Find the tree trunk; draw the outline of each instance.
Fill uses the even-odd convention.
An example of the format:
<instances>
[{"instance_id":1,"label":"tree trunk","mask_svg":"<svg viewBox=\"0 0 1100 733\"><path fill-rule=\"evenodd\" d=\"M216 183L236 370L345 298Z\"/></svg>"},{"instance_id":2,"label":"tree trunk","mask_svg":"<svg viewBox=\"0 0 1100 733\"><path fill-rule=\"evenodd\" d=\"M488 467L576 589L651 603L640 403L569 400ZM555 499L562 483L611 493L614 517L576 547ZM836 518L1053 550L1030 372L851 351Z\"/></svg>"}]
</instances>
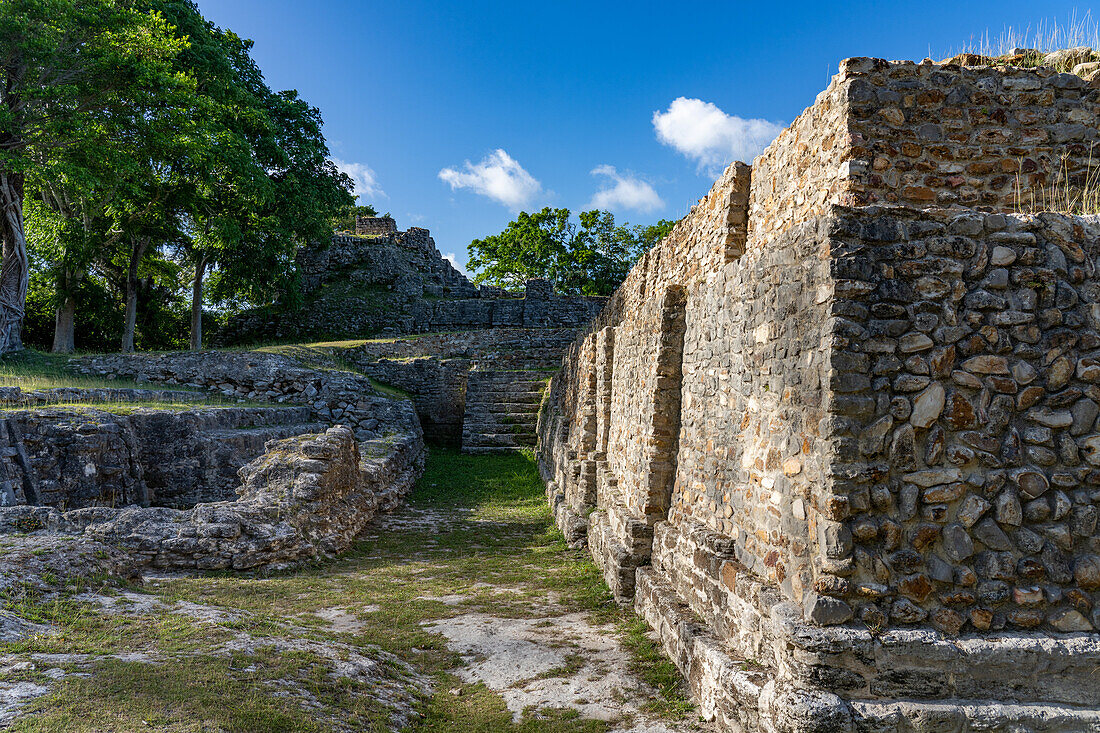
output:
<instances>
[{"instance_id":1,"label":"tree trunk","mask_svg":"<svg viewBox=\"0 0 1100 733\"><path fill-rule=\"evenodd\" d=\"M63 297L61 305L56 311L55 318L55 331L52 349L53 353L72 353L75 348L75 316L77 304L75 296L68 295Z\"/></svg>"},{"instance_id":2,"label":"tree trunk","mask_svg":"<svg viewBox=\"0 0 1100 733\"><path fill-rule=\"evenodd\" d=\"M21 330L29 278L29 272L23 214L24 176L4 170L0 175L0 241L2 245L2 258L0 262L0 354L22 349Z\"/></svg>"},{"instance_id":3,"label":"tree trunk","mask_svg":"<svg viewBox=\"0 0 1100 733\"><path fill-rule=\"evenodd\" d=\"M199 255L195 268L195 275L193 283L191 313L191 339L190 348L194 351L202 350L202 317L203 295L203 280L207 263L206 255Z\"/></svg>"},{"instance_id":4,"label":"tree trunk","mask_svg":"<svg viewBox=\"0 0 1100 733\"><path fill-rule=\"evenodd\" d=\"M149 244L149 237L143 237L131 240L131 255L126 277L125 290L125 324L121 347L122 353L133 353L136 322L138 279L138 268Z\"/></svg>"},{"instance_id":5,"label":"tree trunk","mask_svg":"<svg viewBox=\"0 0 1100 733\"><path fill-rule=\"evenodd\" d=\"M75 315L77 307L75 292L78 285L83 278L85 273L70 267L65 267L62 272L60 281L58 285L58 293L61 297L61 303L55 312L55 330L52 351L56 353L72 353L75 349Z\"/></svg>"}]
</instances>

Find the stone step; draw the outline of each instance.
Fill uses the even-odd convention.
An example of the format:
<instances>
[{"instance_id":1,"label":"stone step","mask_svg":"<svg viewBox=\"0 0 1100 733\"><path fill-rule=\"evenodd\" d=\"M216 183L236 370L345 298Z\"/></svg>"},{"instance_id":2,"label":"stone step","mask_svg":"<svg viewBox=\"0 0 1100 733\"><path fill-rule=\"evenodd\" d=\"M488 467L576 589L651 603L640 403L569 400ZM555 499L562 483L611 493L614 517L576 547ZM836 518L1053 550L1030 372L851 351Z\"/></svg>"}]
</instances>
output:
<instances>
[{"instance_id":1,"label":"stone step","mask_svg":"<svg viewBox=\"0 0 1100 733\"><path fill-rule=\"evenodd\" d=\"M474 403L467 402L467 414L479 413L526 415L532 415L537 417L538 409L537 403L525 402L486 402L478 401Z\"/></svg>"},{"instance_id":2,"label":"stone step","mask_svg":"<svg viewBox=\"0 0 1100 733\"><path fill-rule=\"evenodd\" d=\"M505 416L496 417L480 416L468 416L463 424L471 429L497 426L513 428L520 428L528 432L533 432L537 426L537 416ZM493 432L481 429L480 432ZM506 432L516 432L510 429Z\"/></svg>"},{"instance_id":3,"label":"stone step","mask_svg":"<svg viewBox=\"0 0 1100 733\"><path fill-rule=\"evenodd\" d=\"M467 446L463 445L462 452L470 454L514 453L528 449L532 446Z\"/></svg>"},{"instance_id":4,"label":"stone step","mask_svg":"<svg viewBox=\"0 0 1100 733\"><path fill-rule=\"evenodd\" d=\"M482 433L468 436L464 433L463 448L484 447L528 447L530 443L521 441L521 436L505 433L500 433L486 434Z\"/></svg>"},{"instance_id":5,"label":"stone step","mask_svg":"<svg viewBox=\"0 0 1100 733\"><path fill-rule=\"evenodd\" d=\"M1100 710L1055 703L1022 703L1013 701L987 700L964 700L951 698L931 701L912 700L886 701L850 700L849 704L855 715L860 730L896 730L900 720L904 730L948 730L947 727L925 727L929 721L953 721L950 729L958 731L1024 730L1037 732L1092 731L1100 729Z\"/></svg>"},{"instance_id":6,"label":"stone step","mask_svg":"<svg viewBox=\"0 0 1100 733\"><path fill-rule=\"evenodd\" d=\"M465 414L465 421L472 419L500 420L510 415L518 417L537 417L539 409L538 403L526 403L509 408L505 408L491 403L481 403L470 405L469 402Z\"/></svg>"},{"instance_id":7,"label":"stone step","mask_svg":"<svg viewBox=\"0 0 1100 733\"><path fill-rule=\"evenodd\" d=\"M499 435L508 435L517 438L526 438L532 442L537 436L536 431L530 427L518 425L496 424L472 425L469 431L464 430L464 436L470 436L476 439L476 436Z\"/></svg>"},{"instance_id":8,"label":"stone step","mask_svg":"<svg viewBox=\"0 0 1100 733\"><path fill-rule=\"evenodd\" d=\"M204 435L218 442L232 447L238 450L257 451L257 455L263 452L264 446L268 441L301 435L324 432L328 426L322 423L300 423L285 425L274 425L205 431Z\"/></svg>"},{"instance_id":9,"label":"stone step","mask_svg":"<svg viewBox=\"0 0 1100 733\"><path fill-rule=\"evenodd\" d=\"M530 405L537 406L542 401L542 393L518 393L499 394L495 395L485 392L471 393L468 387L466 397L466 405L493 404L499 404L497 403Z\"/></svg>"}]
</instances>

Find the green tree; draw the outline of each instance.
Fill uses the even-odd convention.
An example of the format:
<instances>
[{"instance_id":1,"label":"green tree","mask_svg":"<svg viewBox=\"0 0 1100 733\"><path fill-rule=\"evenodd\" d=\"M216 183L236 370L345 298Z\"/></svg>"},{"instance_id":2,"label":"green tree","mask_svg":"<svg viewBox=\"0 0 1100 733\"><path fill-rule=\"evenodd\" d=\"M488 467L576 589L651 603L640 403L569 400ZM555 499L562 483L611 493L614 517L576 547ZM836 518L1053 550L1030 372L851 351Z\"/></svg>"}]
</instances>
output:
<instances>
[{"instance_id":1,"label":"green tree","mask_svg":"<svg viewBox=\"0 0 1100 733\"><path fill-rule=\"evenodd\" d=\"M27 177L34 165L50 161L58 152L96 137L88 132L106 118L138 120L144 115L156 115L155 109L136 102L135 97L155 89L161 96L179 82L169 63L185 44L170 33L167 23L156 13L145 10L132 0L4 0L0 5L0 241L3 250L0 268L0 354L21 348L20 333L29 279L29 266L24 210Z\"/></svg>"},{"instance_id":2,"label":"green tree","mask_svg":"<svg viewBox=\"0 0 1100 733\"><path fill-rule=\"evenodd\" d=\"M320 112L291 91L271 92L250 54L252 43L203 19L192 0L174 0L165 4L164 13L190 45L177 57L178 70L194 79L197 90L189 155L180 161L178 202L183 228L173 244L186 261L191 275L191 349L201 349L205 276L211 271L215 277L214 295L221 299L266 295L273 284L291 279L295 252L302 242L330 238L332 218L353 206L352 181L329 161Z\"/></svg>"},{"instance_id":3,"label":"green tree","mask_svg":"<svg viewBox=\"0 0 1100 733\"><path fill-rule=\"evenodd\" d=\"M352 205L331 220L333 231L343 231L354 232L357 217L375 217L379 214L373 205Z\"/></svg>"},{"instance_id":4,"label":"green tree","mask_svg":"<svg viewBox=\"0 0 1100 733\"><path fill-rule=\"evenodd\" d=\"M594 210L579 213L579 223L574 222L568 208L551 209L547 207L532 214L521 212L501 233L472 241L468 248L470 268L476 271L474 281L514 290L519 290L529 278L548 278L558 292L571 295L610 295L623 280L642 253L653 246L670 231L675 222L665 221L649 226L616 225L612 213Z\"/></svg>"}]
</instances>

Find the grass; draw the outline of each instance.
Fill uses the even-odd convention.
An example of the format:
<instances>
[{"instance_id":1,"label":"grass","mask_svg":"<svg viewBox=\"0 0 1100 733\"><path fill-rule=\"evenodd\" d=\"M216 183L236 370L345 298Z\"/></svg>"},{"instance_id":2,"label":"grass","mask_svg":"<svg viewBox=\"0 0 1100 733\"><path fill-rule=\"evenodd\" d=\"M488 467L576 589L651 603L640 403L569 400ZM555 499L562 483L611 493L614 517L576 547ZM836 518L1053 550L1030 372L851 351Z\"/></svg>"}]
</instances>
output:
<instances>
[{"instance_id":1,"label":"grass","mask_svg":"<svg viewBox=\"0 0 1100 733\"><path fill-rule=\"evenodd\" d=\"M11 730L29 733L52 731L269 731L390 730L383 711L366 683L325 674L325 662L308 654L275 650L277 640L302 638L367 648L373 645L410 662L431 680L435 693L416 704L422 716L410 730L452 733L601 733L614 727L614 722L580 719L574 710L548 710L515 723L501 696L480 684L467 684L453 673L462 661L426 623L473 612L505 618L541 618L552 594L553 614L582 613L620 638L631 654L634 671L658 691L649 710L674 720L690 710L679 676L646 634L643 621L614 603L598 571L583 551L569 549L553 522L532 456L521 454L474 456L434 449L409 503L414 509L447 519L436 526L405 525L365 534L351 552L335 560L276 574L215 574L160 579L143 590L166 607L181 601L219 608L233 620L205 624L164 610L137 615L109 615L72 598L17 602L10 610L56 626L57 634L0 644L0 654L92 654L85 663L50 662L72 672L91 673L90 677L69 676L51 685L51 693L30 703L31 715L21 718ZM329 608L343 608L360 623L355 631L335 631L316 612ZM238 632L255 639L255 653L217 653ZM117 655L139 651L164 660L158 664L117 659ZM304 694L314 707L304 708L295 698L276 695L290 688ZM576 670L583 660L569 653L559 674ZM28 672L29 681L45 682L38 672Z\"/></svg>"},{"instance_id":2,"label":"grass","mask_svg":"<svg viewBox=\"0 0 1100 733\"><path fill-rule=\"evenodd\" d=\"M31 349L0 357L0 386L16 386L25 392L63 388L92 389L135 389L157 392L190 392L196 395L196 400L117 399L78 399L40 405L27 401L21 404L0 405L0 411L18 410L43 407L80 408L92 408L118 414L128 414L140 408L150 408L170 410L183 410L207 407L250 406L272 406L271 403L233 398L188 386L152 383L77 374L69 369L72 355L52 354Z\"/></svg>"},{"instance_id":3,"label":"grass","mask_svg":"<svg viewBox=\"0 0 1100 733\"><path fill-rule=\"evenodd\" d=\"M91 389L96 388L107 388L158 389L157 385L141 384L131 380L106 378L76 374L69 370L69 361L73 355L54 354L33 350L26 350L0 357L0 386L17 386L24 390L38 390L67 387ZM198 391L193 389L179 386L171 386L172 391ZM170 388L166 386L160 386L161 390Z\"/></svg>"},{"instance_id":4,"label":"grass","mask_svg":"<svg viewBox=\"0 0 1100 733\"><path fill-rule=\"evenodd\" d=\"M1060 167L1054 175L1054 181L1049 185L1025 186L1019 173L1016 177L1014 203L1016 210L1022 213L1033 214L1044 212L1053 212L1080 215L1089 215L1100 214L1100 165L1093 165L1093 149L1090 145L1089 156L1083 177L1072 175L1069 166L1068 156L1063 156Z\"/></svg>"},{"instance_id":5,"label":"grass","mask_svg":"<svg viewBox=\"0 0 1100 733\"><path fill-rule=\"evenodd\" d=\"M1008 56L1014 49L1021 48L1032 49L1038 52L1015 60L1016 65L1029 66L1041 65L1043 55L1056 50L1086 46L1100 50L1100 25L1092 16L1090 10L1079 16L1075 9L1065 21L1059 22L1057 18L1041 21L1035 26L1028 25L1023 27L1005 26L997 37L991 37L988 30L976 37L972 37L957 53L971 53L989 57L995 60ZM1059 68L1058 71L1069 72L1069 68Z\"/></svg>"}]
</instances>

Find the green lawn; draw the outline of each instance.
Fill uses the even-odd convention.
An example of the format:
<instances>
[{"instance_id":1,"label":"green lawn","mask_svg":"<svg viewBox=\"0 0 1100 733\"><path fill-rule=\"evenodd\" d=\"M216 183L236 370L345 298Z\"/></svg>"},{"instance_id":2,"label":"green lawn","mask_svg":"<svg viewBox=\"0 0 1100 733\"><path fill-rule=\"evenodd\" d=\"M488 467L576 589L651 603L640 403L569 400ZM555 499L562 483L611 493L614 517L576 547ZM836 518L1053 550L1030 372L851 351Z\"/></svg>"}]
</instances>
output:
<instances>
[{"instance_id":1,"label":"green lawn","mask_svg":"<svg viewBox=\"0 0 1100 733\"><path fill-rule=\"evenodd\" d=\"M0 646L0 653L91 654L89 659L57 665L89 677L67 677L28 706L33 714L14 723L14 731L388 731L388 722L368 683L331 677L316 653L280 651L279 642L305 639L363 650L373 645L411 663L430 680L436 693L416 701L421 717L409 730L464 732L606 731L607 722L580 719L574 710L549 711L514 724L502 697L483 686L466 684L452 673L462 659L423 623L464 614L483 613L505 618L528 618L553 595L557 613L582 612L598 623L610 623L632 655L634 672L661 692L649 706L651 714L679 720L691 709L673 665L658 653L639 618L614 603L598 572L584 552L569 549L553 524L533 459L528 455L470 456L447 450L433 450L423 477L410 499L410 510L394 518L439 516L438 526L388 525L368 531L351 552L336 560L273 575L229 574L168 578L149 583L142 591L164 605L184 601L229 612L233 617L210 624L162 609L112 617L75 600L17 606L12 610L57 624L58 634ZM336 631L316 614L320 609L346 608L358 624L354 630ZM255 640L253 653L224 650L240 632ZM289 686L307 693L317 707L304 709L299 699L272 694ZM159 663L102 657L129 652L151 653ZM23 675L30 681L42 681L42 666ZM395 680L404 673L394 665Z\"/></svg>"}]
</instances>

